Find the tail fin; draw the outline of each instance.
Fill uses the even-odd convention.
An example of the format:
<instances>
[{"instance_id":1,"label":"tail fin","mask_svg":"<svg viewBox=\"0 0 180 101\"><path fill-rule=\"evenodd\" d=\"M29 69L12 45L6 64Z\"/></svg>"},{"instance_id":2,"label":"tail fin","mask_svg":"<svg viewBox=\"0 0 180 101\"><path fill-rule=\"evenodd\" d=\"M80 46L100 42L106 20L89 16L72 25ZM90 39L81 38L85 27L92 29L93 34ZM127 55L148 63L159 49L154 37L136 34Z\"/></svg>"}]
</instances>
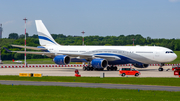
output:
<instances>
[{"instance_id":1,"label":"tail fin","mask_svg":"<svg viewBox=\"0 0 180 101\"><path fill-rule=\"evenodd\" d=\"M53 39L51 35L46 28L42 21L43 20L35 20L37 30L40 44L41 46L48 45L58 45L60 44L56 43L57 42Z\"/></svg>"}]
</instances>

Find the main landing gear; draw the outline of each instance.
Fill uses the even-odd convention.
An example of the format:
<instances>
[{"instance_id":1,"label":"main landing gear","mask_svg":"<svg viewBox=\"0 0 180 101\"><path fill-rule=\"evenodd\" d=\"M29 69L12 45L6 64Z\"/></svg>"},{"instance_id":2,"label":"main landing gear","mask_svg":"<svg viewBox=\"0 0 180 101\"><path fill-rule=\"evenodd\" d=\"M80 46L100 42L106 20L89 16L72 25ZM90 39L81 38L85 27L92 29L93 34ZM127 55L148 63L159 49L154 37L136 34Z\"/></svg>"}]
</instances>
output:
<instances>
[{"instance_id":1,"label":"main landing gear","mask_svg":"<svg viewBox=\"0 0 180 101\"><path fill-rule=\"evenodd\" d=\"M87 71L85 70L89 71L98 70L102 70L103 72L104 68L96 68L92 67L90 61L88 61L88 66L83 66L83 71Z\"/></svg>"},{"instance_id":2,"label":"main landing gear","mask_svg":"<svg viewBox=\"0 0 180 101\"><path fill-rule=\"evenodd\" d=\"M97 68L96 68L89 66L84 66L83 69L83 71L87 71L85 70L89 71L98 70L102 70L103 72L104 68L99 68L101 69Z\"/></svg>"},{"instance_id":3,"label":"main landing gear","mask_svg":"<svg viewBox=\"0 0 180 101\"><path fill-rule=\"evenodd\" d=\"M161 65L160 63L160 66L158 70L160 71L164 71L163 70L162 66L164 66L163 62Z\"/></svg>"},{"instance_id":4,"label":"main landing gear","mask_svg":"<svg viewBox=\"0 0 180 101\"><path fill-rule=\"evenodd\" d=\"M114 71L112 70L116 71L117 71L117 66L115 66L111 65L113 66L108 66L107 69L107 71L111 71L109 70Z\"/></svg>"},{"instance_id":5,"label":"main landing gear","mask_svg":"<svg viewBox=\"0 0 180 101\"><path fill-rule=\"evenodd\" d=\"M83 69L85 72L86 70L89 71L92 70L90 71L94 70L94 68L89 66L84 66Z\"/></svg>"}]
</instances>

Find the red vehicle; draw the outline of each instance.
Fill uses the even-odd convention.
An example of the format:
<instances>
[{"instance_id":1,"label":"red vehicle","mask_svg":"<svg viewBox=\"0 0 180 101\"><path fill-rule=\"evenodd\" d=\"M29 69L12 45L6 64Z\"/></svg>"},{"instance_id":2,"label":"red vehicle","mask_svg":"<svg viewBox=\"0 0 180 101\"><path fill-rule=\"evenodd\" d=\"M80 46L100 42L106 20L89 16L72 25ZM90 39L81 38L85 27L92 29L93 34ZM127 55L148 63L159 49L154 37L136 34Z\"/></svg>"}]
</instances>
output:
<instances>
[{"instance_id":1,"label":"red vehicle","mask_svg":"<svg viewBox=\"0 0 180 101\"><path fill-rule=\"evenodd\" d=\"M177 66L173 66L172 69L172 71L176 70L180 70L180 66L178 64Z\"/></svg>"},{"instance_id":2,"label":"red vehicle","mask_svg":"<svg viewBox=\"0 0 180 101\"><path fill-rule=\"evenodd\" d=\"M138 75L142 74L137 70L133 68L120 68L119 73L121 76L130 75L140 76Z\"/></svg>"}]
</instances>

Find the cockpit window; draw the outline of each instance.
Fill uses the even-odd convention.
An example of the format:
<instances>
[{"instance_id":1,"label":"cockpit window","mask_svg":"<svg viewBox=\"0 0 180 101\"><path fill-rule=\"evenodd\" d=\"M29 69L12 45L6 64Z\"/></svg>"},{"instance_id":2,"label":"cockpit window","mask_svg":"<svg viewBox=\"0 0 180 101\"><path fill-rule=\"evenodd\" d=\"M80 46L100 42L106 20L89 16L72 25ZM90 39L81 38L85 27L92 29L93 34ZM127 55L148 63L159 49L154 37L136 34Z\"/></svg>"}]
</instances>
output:
<instances>
[{"instance_id":1,"label":"cockpit window","mask_svg":"<svg viewBox=\"0 0 180 101\"><path fill-rule=\"evenodd\" d=\"M166 53L175 53L172 51L166 51Z\"/></svg>"}]
</instances>

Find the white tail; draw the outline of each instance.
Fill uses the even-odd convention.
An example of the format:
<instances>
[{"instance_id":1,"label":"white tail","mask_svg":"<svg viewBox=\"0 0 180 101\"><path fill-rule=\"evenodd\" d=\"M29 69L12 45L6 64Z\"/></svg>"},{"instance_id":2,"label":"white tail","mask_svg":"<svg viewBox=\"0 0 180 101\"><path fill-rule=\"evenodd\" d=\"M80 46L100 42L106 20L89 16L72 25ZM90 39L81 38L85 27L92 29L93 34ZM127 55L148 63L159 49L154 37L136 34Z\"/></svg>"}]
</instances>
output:
<instances>
[{"instance_id":1,"label":"white tail","mask_svg":"<svg viewBox=\"0 0 180 101\"><path fill-rule=\"evenodd\" d=\"M50 34L41 20L35 20L37 30L40 44L41 46L50 45L60 45L57 43L56 42L52 37L51 34Z\"/></svg>"}]
</instances>

